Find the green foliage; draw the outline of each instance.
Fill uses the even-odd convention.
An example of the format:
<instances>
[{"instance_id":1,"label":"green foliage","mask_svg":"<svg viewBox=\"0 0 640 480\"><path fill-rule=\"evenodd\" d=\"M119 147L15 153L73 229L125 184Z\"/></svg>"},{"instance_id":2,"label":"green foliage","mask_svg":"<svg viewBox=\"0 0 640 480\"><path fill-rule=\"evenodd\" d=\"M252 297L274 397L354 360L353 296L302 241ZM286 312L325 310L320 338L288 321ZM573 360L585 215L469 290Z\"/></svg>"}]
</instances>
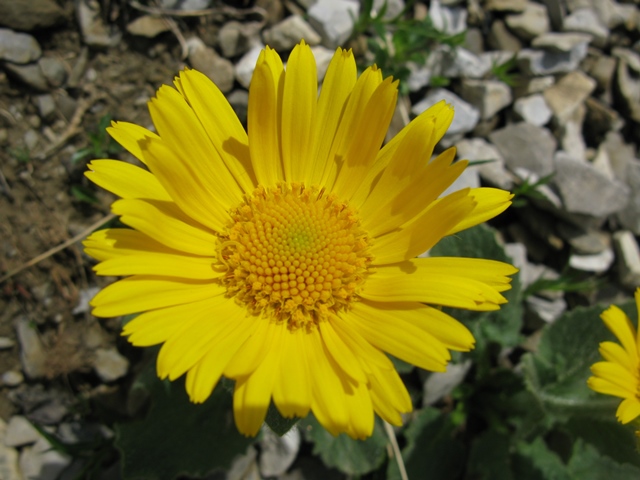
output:
<instances>
[{"instance_id":1,"label":"green foliage","mask_svg":"<svg viewBox=\"0 0 640 480\"><path fill-rule=\"evenodd\" d=\"M560 277L552 279L546 278L539 278L528 286L523 292L523 298L545 291L578 292L586 292L595 290L600 282L593 278L589 278L582 280L578 278L575 274L562 274Z\"/></svg>"},{"instance_id":2,"label":"green foliage","mask_svg":"<svg viewBox=\"0 0 640 480\"><path fill-rule=\"evenodd\" d=\"M466 32L450 35L438 30L428 16L421 20L413 18L404 18L404 12L393 19L385 20L386 4L379 11L374 13L373 0L365 0L362 5L360 17L355 21L354 35L369 34L367 45L373 56L373 61L386 74L400 80L400 90L402 95L408 93L406 81L410 73L407 62L413 62L419 65L424 65L431 51L438 45L446 45L453 48L464 43ZM431 85L438 81L434 78Z\"/></svg>"},{"instance_id":3,"label":"green foliage","mask_svg":"<svg viewBox=\"0 0 640 480\"><path fill-rule=\"evenodd\" d=\"M544 200L545 196L537 189L542 185L546 185L551 181L555 174L552 173L532 182L528 178L523 180L521 184L515 187L511 193L515 194L511 205L515 208L526 206L531 199Z\"/></svg>"},{"instance_id":4,"label":"green foliage","mask_svg":"<svg viewBox=\"0 0 640 480\"><path fill-rule=\"evenodd\" d=\"M341 434L336 437L333 436L318 423L314 416L311 414L306 418L300 421L299 425L304 434L306 439L314 444L313 453L319 455L326 466L335 468L350 475L362 475L370 472L380 467L386 458L386 446L388 441L380 419L377 418L372 436L365 440L354 440L345 434Z\"/></svg>"},{"instance_id":5,"label":"green foliage","mask_svg":"<svg viewBox=\"0 0 640 480\"><path fill-rule=\"evenodd\" d=\"M516 86L518 82L516 74L514 72L517 66L517 56L514 54L510 59L501 64L493 63L491 70L492 75L498 80L501 81L511 87Z\"/></svg>"},{"instance_id":6,"label":"green foliage","mask_svg":"<svg viewBox=\"0 0 640 480\"><path fill-rule=\"evenodd\" d=\"M184 476L204 476L216 470L227 469L236 455L244 454L253 439L245 438L237 432L233 419L231 396L220 384L205 403L198 405L190 403L185 390L183 381L169 382L158 380L151 364L140 375L132 387L133 396L145 393L149 395L151 404L144 419L116 425L116 445L122 456L122 471L124 479L169 480Z\"/></svg>"},{"instance_id":7,"label":"green foliage","mask_svg":"<svg viewBox=\"0 0 640 480\"><path fill-rule=\"evenodd\" d=\"M9 150L10 155L15 158L19 162L25 164L31 162L31 154L28 148L26 147L20 147L13 149Z\"/></svg>"},{"instance_id":8,"label":"green foliage","mask_svg":"<svg viewBox=\"0 0 640 480\"><path fill-rule=\"evenodd\" d=\"M281 415L273 403L271 403L268 410L266 415L265 422L273 432L280 436L284 435L296 425L300 419L298 418L286 418Z\"/></svg>"},{"instance_id":9,"label":"green foliage","mask_svg":"<svg viewBox=\"0 0 640 480\"><path fill-rule=\"evenodd\" d=\"M86 133L89 140L89 145L78 150L72 156L72 162L77 163L86 160L109 158L122 152L123 148L112 139L108 134L106 128L111 124L112 116L108 114L101 117L95 129Z\"/></svg>"}]
</instances>

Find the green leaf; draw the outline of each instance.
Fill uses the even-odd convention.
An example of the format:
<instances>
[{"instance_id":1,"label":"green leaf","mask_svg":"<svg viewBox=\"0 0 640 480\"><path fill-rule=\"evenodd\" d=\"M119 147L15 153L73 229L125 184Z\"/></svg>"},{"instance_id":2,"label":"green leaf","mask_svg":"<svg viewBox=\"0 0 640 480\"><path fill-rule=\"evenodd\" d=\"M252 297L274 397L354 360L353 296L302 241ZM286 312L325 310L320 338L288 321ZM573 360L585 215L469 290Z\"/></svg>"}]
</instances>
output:
<instances>
[{"instance_id":1,"label":"green leaf","mask_svg":"<svg viewBox=\"0 0 640 480\"><path fill-rule=\"evenodd\" d=\"M466 450L462 442L453 437L457 427L451 420L450 416L442 414L439 410L432 408L426 408L419 413L408 426L404 433L407 440L407 445L402 452L408 476L412 479L447 480L458 478L463 471L465 464ZM387 473L388 480L397 480L401 479L396 462L389 462Z\"/></svg>"},{"instance_id":2,"label":"green leaf","mask_svg":"<svg viewBox=\"0 0 640 480\"><path fill-rule=\"evenodd\" d=\"M609 457L601 455L595 447L579 440L574 445L573 453L568 465L568 470L570 474L570 478L574 480L627 480L640 478L640 468L629 464L619 464Z\"/></svg>"},{"instance_id":3,"label":"green leaf","mask_svg":"<svg viewBox=\"0 0 640 480\"><path fill-rule=\"evenodd\" d=\"M522 361L524 376L528 387L536 396L544 409L561 421L566 421L568 416L579 415L589 415L604 419L614 418L615 406L619 403L617 399L591 391L585 383L590 374L590 366L601 359L598 349L599 343L606 340L615 340L599 318L606 306L597 306L587 308L578 308L565 314L552 324L545 327L536 353L523 355ZM621 306L632 318L636 315L633 301Z\"/></svg>"},{"instance_id":4,"label":"green leaf","mask_svg":"<svg viewBox=\"0 0 640 480\"><path fill-rule=\"evenodd\" d=\"M500 310L487 312L480 312L452 309L445 309L453 316L465 324L471 331L476 339L476 349L475 356L482 356L487 344L493 342L505 347L512 347L519 344L523 313L521 302L521 289L517 274L513 279L511 290L502 293L509 302L501 306ZM430 256L469 257L491 259L512 263L497 238L497 232L492 228L486 225L479 225L454 235L444 238L430 251Z\"/></svg>"},{"instance_id":5,"label":"green leaf","mask_svg":"<svg viewBox=\"0 0 640 480\"><path fill-rule=\"evenodd\" d=\"M267 412L265 421L271 430L279 436L283 436L297 424L300 418L286 418L282 416L273 403L271 403Z\"/></svg>"},{"instance_id":6,"label":"green leaf","mask_svg":"<svg viewBox=\"0 0 640 480\"><path fill-rule=\"evenodd\" d=\"M336 468L349 475L363 475L380 467L386 458L386 447L388 440L385 434L380 419L376 418L374 429L372 436L365 440L354 440L345 434L341 434L336 437L332 436L328 431L321 426L311 413L309 416L299 422L300 428L304 433L306 439L314 444L313 455L319 455L326 466Z\"/></svg>"},{"instance_id":7,"label":"green leaf","mask_svg":"<svg viewBox=\"0 0 640 480\"><path fill-rule=\"evenodd\" d=\"M472 444L467 469L467 476L479 480L515 480L511 470L511 464L509 452L510 448L510 437L503 433L498 432L494 430L487 430L482 434L475 438Z\"/></svg>"},{"instance_id":8,"label":"green leaf","mask_svg":"<svg viewBox=\"0 0 640 480\"><path fill-rule=\"evenodd\" d=\"M525 480L569 480L570 478L566 471L566 468L558 454L550 450L547 445L541 437L537 437L535 440L529 443L521 442L517 445L517 451L512 458L514 478Z\"/></svg>"},{"instance_id":9,"label":"green leaf","mask_svg":"<svg viewBox=\"0 0 640 480\"><path fill-rule=\"evenodd\" d=\"M152 399L145 420L116 424L116 445L122 456L122 471L124 479L170 480L180 476L204 476L215 470L228 468L235 456L244 453L253 440L242 436L237 432L233 418L231 396L222 386L218 386L206 402L198 405L190 403L182 381L168 382L159 380L151 367L146 369L132 387L132 391L146 390Z\"/></svg>"}]
</instances>

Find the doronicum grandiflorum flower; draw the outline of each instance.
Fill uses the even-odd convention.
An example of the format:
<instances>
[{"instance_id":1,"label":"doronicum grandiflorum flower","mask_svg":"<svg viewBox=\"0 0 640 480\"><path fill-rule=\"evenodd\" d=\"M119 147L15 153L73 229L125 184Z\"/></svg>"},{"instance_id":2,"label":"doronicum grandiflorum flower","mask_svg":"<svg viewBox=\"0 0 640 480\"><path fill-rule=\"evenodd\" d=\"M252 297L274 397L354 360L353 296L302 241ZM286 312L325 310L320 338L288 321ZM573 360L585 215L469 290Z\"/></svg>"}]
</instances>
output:
<instances>
[{"instance_id":1,"label":"doronicum grandiflorum flower","mask_svg":"<svg viewBox=\"0 0 640 480\"><path fill-rule=\"evenodd\" d=\"M597 392L618 397L623 399L618 408L616 414L618 421L623 424L629 423L640 416L640 338L636 329L626 314L618 306L612 305L601 314L601 318L609 330L613 333L620 343L605 341L600 344L599 351L605 361L598 362L592 365L591 369L593 376L589 378L587 382L589 387ZM636 306L640 312L640 288L635 291Z\"/></svg>"},{"instance_id":2,"label":"doronicum grandiflorum flower","mask_svg":"<svg viewBox=\"0 0 640 480\"><path fill-rule=\"evenodd\" d=\"M444 371L452 350L469 351L475 343L469 330L437 307L444 306L483 311L499 309L515 268L499 261L468 258L416 258L444 237L490 219L508 207L511 196L507 191L487 188L464 189L442 197L444 190L464 171L467 161L454 162L455 150L451 148L430 161L435 146L452 122L453 109L442 101L421 114L381 149L397 101L397 84L373 65L358 76L352 51L336 49L319 96L315 61L309 46L302 42L291 52L286 71L278 54L268 47L260 54L249 89L248 135L222 93L205 75L190 69L180 73L172 87L163 85L148 105L157 133L125 122L114 123L108 132L147 167L141 168L122 161L94 160L85 174L97 184L120 197L111 208L130 229L113 228L96 232L85 241L86 252L99 261L95 269L99 275L128 276L103 289L91 302L94 316L107 317L141 313L124 327L123 333L136 346L162 345L157 360L158 376L172 380L186 374L186 388L192 402L205 402L222 376L235 380L233 402L236 425L244 435L257 434L271 400L284 417L304 417L311 411L329 432L363 439L372 433L375 413L392 424L401 425L401 413L412 411L411 400L387 353L427 370Z\"/></svg>"}]
</instances>

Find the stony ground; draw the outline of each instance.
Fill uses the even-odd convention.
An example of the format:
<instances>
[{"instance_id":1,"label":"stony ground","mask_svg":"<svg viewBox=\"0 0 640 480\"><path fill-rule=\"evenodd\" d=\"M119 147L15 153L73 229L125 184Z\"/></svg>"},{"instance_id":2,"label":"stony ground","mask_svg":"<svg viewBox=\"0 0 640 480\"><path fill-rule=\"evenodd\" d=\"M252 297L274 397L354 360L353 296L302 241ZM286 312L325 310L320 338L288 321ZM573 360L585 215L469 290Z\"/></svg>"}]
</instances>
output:
<instances>
[{"instance_id":1,"label":"stony ground","mask_svg":"<svg viewBox=\"0 0 640 480\"><path fill-rule=\"evenodd\" d=\"M160 84L168 83L185 64L206 72L224 91L242 119L246 114L247 90L257 53L267 43L286 56L301 37L312 45L322 72L337 45L353 47L363 65L373 60L377 51L391 52L391 68L405 67L406 90L394 119L393 131L443 97L455 105L456 119L442 144L458 146L459 157L479 161L457 185L493 185L518 192L517 206L496 222L527 286L544 277L550 283L527 298L527 333L556 318L569 307L627 298L640 282L640 161L636 157L640 119L640 10L634 2L608 0L486 0L416 2L403 16L411 20L431 16L433 28L452 36L467 31L462 45L432 44L430 55L401 58L390 37L376 37L370 29L354 33L352 20L362 13L364 4L354 0L263 0L236 2L197 0L136 1L132 0L31 0L27 2L0 0L0 274L0 341L0 432L8 421L13 436L0 453L0 478L21 478L6 465L18 459L25 478L54 479L66 466L64 459L50 460L57 468L42 470L47 444L24 424L24 418L72 436L75 428L97 419L86 417L83 405L107 405L111 411L125 412L125 392L142 355L118 338L118 320L99 322L88 313L87 300L110 279L97 278L76 240L109 220L110 195L90 185L83 176L87 160L103 157L129 158L103 132L112 118L152 127L145 105ZM403 12L403 0L394 0L383 13L388 20ZM26 264L42 254L41 262Z\"/></svg>"}]
</instances>

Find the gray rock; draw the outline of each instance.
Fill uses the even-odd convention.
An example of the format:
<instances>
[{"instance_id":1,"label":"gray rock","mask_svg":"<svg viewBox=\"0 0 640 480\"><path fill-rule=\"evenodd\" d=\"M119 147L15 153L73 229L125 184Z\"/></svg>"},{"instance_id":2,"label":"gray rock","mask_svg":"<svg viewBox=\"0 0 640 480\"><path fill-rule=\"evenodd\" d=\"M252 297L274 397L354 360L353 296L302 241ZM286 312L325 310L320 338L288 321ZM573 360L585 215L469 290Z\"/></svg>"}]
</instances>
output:
<instances>
[{"instance_id":1,"label":"gray rock","mask_svg":"<svg viewBox=\"0 0 640 480\"><path fill-rule=\"evenodd\" d=\"M564 2L556 0L542 0L541 4L542 3L546 6L551 25L554 31L561 30L564 18L566 15L566 6Z\"/></svg>"},{"instance_id":2,"label":"gray rock","mask_svg":"<svg viewBox=\"0 0 640 480\"><path fill-rule=\"evenodd\" d=\"M596 154L591 162L594 167L610 179L615 179L616 177L615 173L612 168L608 153L601 145L597 150Z\"/></svg>"},{"instance_id":3,"label":"gray rock","mask_svg":"<svg viewBox=\"0 0 640 480\"><path fill-rule=\"evenodd\" d=\"M100 287L87 287L89 288L79 290L78 300L76 305L72 311L72 315L76 315L90 312L91 308L89 303L94 296L100 291Z\"/></svg>"},{"instance_id":4,"label":"gray rock","mask_svg":"<svg viewBox=\"0 0 640 480\"><path fill-rule=\"evenodd\" d=\"M600 138L604 136L608 132L621 130L626 123L618 112L603 102L592 97L585 100L586 112L586 124L590 133Z\"/></svg>"},{"instance_id":5,"label":"gray rock","mask_svg":"<svg viewBox=\"0 0 640 480\"><path fill-rule=\"evenodd\" d=\"M52 95L48 94L38 95L34 97L34 101L38 110L38 112L43 121L47 122L51 121L54 117L57 107L54 99Z\"/></svg>"},{"instance_id":6,"label":"gray rock","mask_svg":"<svg viewBox=\"0 0 640 480\"><path fill-rule=\"evenodd\" d=\"M551 76L544 76L540 77L533 77L526 79L522 79L524 80L514 87L514 97L518 98L542 92L551 86L555 84L555 77Z\"/></svg>"},{"instance_id":7,"label":"gray rock","mask_svg":"<svg viewBox=\"0 0 640 480\"><path fill-rule=\"evenodd\" d=\"M471 27L466 30L465 40L462 46L466 49L477 55L479 55L483 53L485 49L484 42L484 37L482 32L479 28Z\"/></svg>"},{"instance_id":8,"label":"gray rock","mask_svg":"<svg viewBox=\"0 0 640 480\"><path fill-rule=\"evenodd\" d=\"M637 53L629 49L625 48L617 47L612 48L612 56L623 60L635 73L640 73L640 54Z\"/></svg>"},{"instance_id":9,"label":"gray rock","mask_svg":"<svg viewBox=\"0 0 640 480\"><path fill-rule=\"evenodd\" d=\"M476 188L480 187L480 179L479 172L477 167L467 167L457 179L443 192L441 196L444 196L462 189L467 188Z\"/></svg>"},{"instance_id":10,"label":"gray rock","mask_svg":"<svg viewBox=\"0 0 640 480\"><path fill-rule=\"evenodd\" d=\"M41 436L39 432L34 427L30 421L23 416L15 415L10 418L8 425L7 423L4 439L4 445L10 447L19 447L35 443Z\"/></svg>"},{"instance_id":11,"label":"gray rock","mask_svg":"<svg viewBox=\"0 0 640 480\"><path fill-rule=\"evenodd\" d=\"M54 88L61 87L67 79L67 70L64 63L56 58L48 57L43 57L37 62L40 68L49 85Z\"/></svg>"},{"instance_id":12,"label":"gray rock","mask_svg":"<svg viewBox=\"0 0 640 480\"><path fill-rule=\"evenodd\" d=\"M283 436L278 436L269 427L263 427L260 441L261 453L259 460L259 464L260 472L263 478L270 477L276 477L284 474L295 460L299 450L301 442L300 430L295 426Z\"/></svg>"},{"instance_id":13,"label":"gray rock","mask_svg":"<svg viewBox=\"0 0 640 480\"><path fill-rule=\"evenodd\" d=\"M492 186L508 190L513 187L513 178L506 169L504 159L496 147L492 145L482 138L463 139L456 144L457 152L459 158L466 159L470 161L489 161L476 167L481 178Z\"/></svg>"},{"instance_id":14,"label":"gray rock","mask_svg":"<svg viewBox=\"0 0 640 480\"><path fill-rule=\"evenodd\" d=\"M615 232L613 236L614 244L617 257L617 272L619 282L624 286L631 289L635 289L640 283L640 249L633 233L629 231L625 230Z\"/></svg>"},{"instance_id":15,"label":"gray rock","mask_svg":"<svg viewBox=\"0 0 640 480\"><path fill-rule=\"evenodd\" d=\"M205 9L209 7L211 3L211 0L161 0L160 3L163 8L179 10L186 11L195 11Z\"/></svg>"},{"instance_id":16,"label":"gray rock","mask_svg":"<svg viewBox=\"0 0 640 480\"><path fill-rule=\"evenodd\" d=\"M24 1L0 0L0 24L9 28L24 31L29 31L53 27L64 22L65 18L64 11L54 0L32 0Z\"/></svg>"},{"instance_id":17,"label":"gray rock","mask_svg":"<svg viewBox=\"0 0 640 480\"><path fill-rule=\"evenodd\" d=\"M598 55L586 66L585 70L596 82L599 90L602 92L599 96L605 103L610 104L612 103L612 93L613 79L617 65L616 59L603 55Z\"/></svg>"},{"instance_id":18,"label":"gray rock","mask_svg":"<svg viewBox=\"0 0 640 480\"><path fill-rule=\"evenodd\" d=\"M328 48L318 45L310 48L314 56L316 62L317 74L319 84L322 82L326 74L326 72L334 54L334 50L326 49Z\"/></svg>"},{"instance_id":19,"label":"gray rock","mask_svg":"<svg viewBox=\"0 0 640 480\"><path fill-rule=\"evenodd\" d=\"M36 330L25 316L21 316L16 319L15 325L17 336L20 347L20 357L23 371L29 378L34 379L42 377L46 371L47 357L44 347Z\"/></svg>"},{"instance_id":20,"label":"gray rock","mask_svg":"<svg viewBox=\"0 0 640 480\"><path fill-rule=\"evenodd\" d=\"M570 244L577 254L598 254L610 247L611 243L610 237L607 233L595 230L585 230L577 226L564 222L558 222L556 226L556 230L561 237Z\"/></svg>"},{"instance_id":21,"label":"gray rock","mask_svg":"<svg viewBox=\"0 0 640 480\"><path fill-rule=\"evenodd\" d=\"M322 38L322 43L325 47L334 49L343 44L347 41L353 31L354 21L359 16L360 4L354 0L318 0L307 12L311 26L319 33Z\"/></svg>"},{"instance_id":22,"label":"gray rock","mask_svg":"<svg viewBox=\"0 0 640 480\"><path fill-rule=\"evenodd\" d=\"M415 92L421 89L429 84L432 76L432 70L426 66L418 64L414 62L407 62L407 67L409 70L409 76L406 82L410 92Z\"/></svg>"},{"instance_id":23,"label":"gray rock","mask_svg":"<svg viewBox=\"0 0 640 480\"><path fill-rule=\"evenodd\" d=\"M436 372L430 373L423 386L423 393L424 391L423 402L424 406L432 405L436 403L446 396L451 394L454 389L463 382L472 365L471 359L459 364L449 363L446 368L446 372Z\"/></svg>"},{"instance_id":24,"label":"gray rock","mask_svg":"<svg viewBox=\"0 0 640 480\"><path fill-rule=\"evenodd\" d=\"M28 129L24 134L23 139L26 149L31 152L37 149L40 139L40 138L37 132L33 129ZM42 303L46 306L50 303L45 298Z\"/></svg>"},{"instance_id":25,"label":"gray rock","mask_svg":"<svg viewBox=\"0 0 640 480\"><path fill-rule=\"evenodd\" d=\"M544 323L552 323L560 317L567 309L567 303L563 298L547 299L532 295L527 297L525 301L528 311L528 316L532 316L534 318L528 317L528 322L534 321Z\"/></svg>"},{"instance_id":26,"label":"gray rock","mask_svg":"<svg viewBox=\"0 0 640 480\"><path fill-rule=\"evenodd\" d=\"M529 96L520 98L515 101L513 109L518 114L520 118L526 122L540 127L547 124L550 120L552 116L552 112L545 100L543 95L539 94L535 94Z\"/></svg>"},{"instance_id":27,"label":"gray rock","mask_svg":"<svg viewBox=\"0 0 640 480\"><path fill-rule=\"evenodd\" d=\"M560 140L560 149L565 152L568 156L579 160L586 161L586 144L582 132L584 119L586 112L584 105L580 105L556 132Z\"/></svg>"},{"instance_id":28,"label":"gray rock","mask_svg":"<svg viewBox=\"0 0 640 480\"><path fill-rule=\"evenodd\" d=\"M50 480L56 480L61 473L71 464L72 458L52 448L48 441L41 437L33 446L25 447L20 453L19 460L19 464L25 479Z\"/></svg>"},{"instance_id":29,"label":"gray rock","mask_svg":"<svg viewBox=\"0 0 640 480\"><path fill-rule=\"evenodd\" d=\"M114 348L104 349L106 348L100 348L95 351L94 368L97 375L105 382L112 382L126 375L129 368L129 361Z\"/></svg>"},{"instance_id":30,"label":"gray rock","mask_svg":"<svg viewBox=\"0 0 640 480\"><path fill-rule=\"evenodd\" d=\"M509 12L520 12L524 11L528 4L527 0L488 0L485 4L485 9L490 11Z\"/></svg>"},{"instance_id":31,"label":"gray rock","mask_svg":"<svg viewBox=\"0 0 640 480\"><path fill-rule=\"evenodd\" d=\"M630 68L624 60L620 59L618 63L616 79L617 79L616 86L619 93L626 104L625 106L632 120L636 122L640 122L640 81L636 75L630 72Z\"/></svg>"},{"instance_id":32,"label":"gray rock","mask_svg":"<svg viewBox=\"0 0 640 480\"><path fill-rule=\"evenodd\" d=\"M569 72L577 69L580 63L586 55L588 43L586 42L577 45L574 49L568 52L553 50L538 50L524 49L519 52L517 58L518 64L524 73L537 76Z\"/></svg>"},{"instance_id":33,"label":"gray rock","mask_svg":"<svg viewBox=\"0 0 640 480\"><path fill-rule=\"evenodd\" d=\"M626 206L629 200L629 188L621 182L608 178L589 163L575 159L559 152L555 159L556 173L552 181L558 190L563 200L564 206L567 212L589 215L596 218L605 217L611 214L618 212Z\"/></svg>"},{"instance_id":34,"label":"gray rock","mask_svg":"<svg viewBox=\"0 0 640 480\"><path fill-rule=\"evenodd\" d=\"M8 29L0 28L0 60L3 60L19 64L25 64L36 61L41 57L42 53L40 46L36 39L32 36L28 34L15 32Z\"/></svg>"},{"instance_id":35,"label":"gray rock","mask_svg":"<svg viewBox=\"0 0 640 480\"><path fill-rule=\"evenodd\" d=\"M519 38L512 34L507 28L502 20L496 18L491 25L491 29L487 37L487 42L489 46L497 50L510 51L508 52L517 53L522 49L523 45Z\"/></svg>"},{"instance_id":36,"label":"gray rock","mask_svg":"<svg viewBox=\"0 0 640 480\"><path fill-rule=\"evenodd\" d=\"M417 116L428 108L441 100L444 100L452 105L455 111L454 119L445 136L452 136L458 134L463 134L471 131L477 125L480 115L477 109L453 93L445 89L439 88L430 92L419 102L414 105L410 111Z\"/></svg>"},{"instance_id":37,"label":"gray rock","mask_svg":"<svg viewBox=\"0 0 640 480\"><path fill-rule=\"evenodd\" d=\"M599 273L607 272L614 260L613 248L609 248L598 254L590 255L580 255L574 254L569 257L569 266L577 270Z\"/></svg>"},{"instance_id":38,"label":"gray rock","mask_svg":"<svg viewBox=\"0 0 640 480\"><path fill-rule=\"evenodd\" d=\"M617 219L624 228L630 230L636 235L640 235L640 160L633 160L626 168L625 182L628 186L631 192L629 203L617 215Z\"/></svg>"},{"instance_id":39,"label":"gray rock","mask_svg":"<svg viewBox=\"0 0 640 480\"><path fill-rule=\"evenodd\" d=\"M556 141L548 130L525 122L512 124L491 133L489 137L491 141L498 149L504 157L506 165L512 170L518 167L522 167L540 176L546 176L554 171L553 155L557 145Z\"/></svg>"},{"instance_id":40,"label":"gray rock","mask_svg":"<svg viewBox=\"0 0 640 480\"><path fill-rule=\"evenodd\" d=\"M5 446L3 442L0 442L0 477L4 480L24 480L18 468L18 452L14 448ZM4 438L5 436L7 424L0 417L0 438Z\"/></svg>"},{"instance_id":41,"label":"gray rock","mask_svg":"<svg viewBox=\"0 0 640 480\"><path fill-rule=\"evenodd\" d=\"M528 2L521 13L512 15L507 15L505 21L508 27L520 38L527 41L550 31L550 25L546 7L539 3Z\"/></svg>"},{"instance_id":42,"label":"gray rock","mask_svg":"<svg viewBox=\"0 0 640 480\"><path fill-rule=\"evenodd\" d=\"M632 164L637 164L636 153L634 146L630 144L626 143L622 135L618 132L611 131L606 134L605 139L599 146L606 151L612 169L616 177L621 181L626 182L628 178L633 178L635 172L629 172L628 169ZM629 185L634 191L635 187L630 184ZM636 185L640 188L640 182Z\"/></svg>"},{"instance_id":43,"label":"gray rock","mask_svg":"<svg viewBox=\"0 0 640 480\"><path fill-rule=\"evenodd\" d=\"M489 57L484 58L471 52L472 51L459 47L453 50L451 49L442 49L440 70L439 74L448 78L482 78L490 71L492 64Z\"/></svg>"},{"instance_id":44,"label":"gray rock","mask_svg":"<svg viewBox=\"0 0 640 480\"><path fill-rule=\"evenodd\" d=\"M511 104L512 100L511 88L503 82L496 80L487 80L463 79L462 82L461 96L479 110L481 118L484 120L494 117L499 111Z\"/></svg>"},{"instance_id":45,"label":"gray rock","mask_svg":"<svg viewBox=\"0 0 640 480\"><path fill-rule=\"evenodd\" d=\"M212 80L223 93L228 92L233 88L234 80L234 68L232 63L228 60L219 56L213 49L208 47L197 37L191 37L187 42L188 54L189 61L193 68L203 73Z\"/></svg>"},{"instance_id":46,"label":"gray rock","mask_svg":"<svg viewBox=\"0 0 640 480\"><path fill-rule=\"evenodd\" d=\"M564 19L563 28L565 31L585 33L590 34L593 38L592 42L595 46L604 47L607 43L609 35L609 30L602 22L598 15L593 10L586 8L582 8L574 11Z\"/></svg>"},{"instance_id":47,"label":"gray rock","mask_svg":"<svg viewBox=\"0 0 640 480\"><path fill-rule=\"evenodd\" d=\"M6 337L0 337L0 350L7 350L12 348L15 346L15 342L10 338Z\"/></svg>"},{"instance_id":48,"label":"gray rock","mask_svg":"<svg viewBox=\"0 0 640 480\"><path fill-rule=\"evenodd\" d=\"M591 40L591 36L586 34L576 33L565 33L551 32L539 36L534 39L531 44L533 48L538 48L553 52L573 53L580 57L580 61L586 54L587 47Z\"/></svg>"},{"instance_id":49,"label":"gray rock","mask_svg":"<svg viewBox=\"0 0 640 480\"><path fill-rule=\"evenodd\" d=\"M291 15L271 28L264 31L263 35L264 43L278 51L290 50L303 39L308 44L312 46L320 44L321 38L301 16L297 15Z\"/></svg>"},{"instance_id":50,"label":"gray rock","mask_svg":"<svg viewBox=\"0 0 640 480\"><path fill-rule=\"evenodd\" d=\"M377 18L379 14L384 5L385 9L384 15L381 17L385 20L390 20L396 17L402 13L405 8L405 4L404 0L374 0L373 3L372 12ZM305 0L307 1L311 1L312 4L315 0Z\"/></svg>"},{"instance_id":51,"label":"gray rock","mask_svg":"<svg viewBox=\"0 0 640 480\"><path fill-rule=\"evenodd\" d=\"M236 80L244 87L248 89L250 85L256 63L262 49L264 49L264 45L258 44L253 47L243 55L234 67Z\"/></svg>"},{"instance_id":52,"label":"gray rock","mask_svg":"<svg viewBox=\"0 0 640 480\"><path fill-rule=\"evenodd\" d=\"M20 65L8 63L4 63L4 67L11 75L32 88L39 91L48 91L50 87L39 65L35 63L24 65Z\"/></svg>"},{"instance_id":53,"label":"gray rock","mask_svg":"<svg viewBox=\"0 0 640 480\"><path fill-rule=\"evenodd\" d=\"M244 54L256 45L261 44L259 35L261 27L261 23L251 22L241 23L237 21L229 21L224 24L218 33L218 41L222 54L226 58L230 58Z\"/></svg>"},{"instance_id":54,"label":"gray rock","mask_svg":"<svg viewBox=\"0 0 640 480\"><path fill-rule=\"evenodd\" d=\"M127 32L132 35L145 37L148 38L154 38L161 33L169 31L170 29L168 22L163 18L149 15L143 15L130 22L126 27Z\"/></svg>"},{"instance_id":55,"label":"gray rock","mask_svg":"<svg viewBox=\"0 0 640 480\"><path fill-rule=\"evenodd\" d=\"M434 27L440 31L449 35L453 35L461 33L467 30L467 12L466 8L454 7L444 7L439 0L432 0L430 4L429 15Z\"/></svg>"},{"instance_id":56,"label":"gray rock","mask_svg":"<svg viewBox=\"0 0 640 480\"><path fill-rule=\"evenodd\" d=\"M552 111L555 119L559 125L563 125L568 121L575 111L589 96L594 90L597 82L579 70L564 75L555 85L554 85L545 90L543 94L546 102Z\"/></svg>"},{"instance_id":57,"label":"gray rock","mask_svg":"<svg viewBox=\"0 0 640 480\"><path fill-rule=\"evenodd\" d=\"M100 47L112 47L116 45L120 42L122 36L121 32L112 26L106 24L103 20L100 9L100 3L96 0L78 0L76 3L76 14L84 42L89 46Z\"/></svg>"},{"instance_id":58,"label":"gray rock","mask_svg":"<svg viewBox=\"0 0 640 480\"><path fill-rule=\"evenodd\" d=\"M13 370L5 371L0 378L0 383L5 386L10 387L16 387L24 382L24 376L21 372Z\"/></svg>"}]
</instances>

